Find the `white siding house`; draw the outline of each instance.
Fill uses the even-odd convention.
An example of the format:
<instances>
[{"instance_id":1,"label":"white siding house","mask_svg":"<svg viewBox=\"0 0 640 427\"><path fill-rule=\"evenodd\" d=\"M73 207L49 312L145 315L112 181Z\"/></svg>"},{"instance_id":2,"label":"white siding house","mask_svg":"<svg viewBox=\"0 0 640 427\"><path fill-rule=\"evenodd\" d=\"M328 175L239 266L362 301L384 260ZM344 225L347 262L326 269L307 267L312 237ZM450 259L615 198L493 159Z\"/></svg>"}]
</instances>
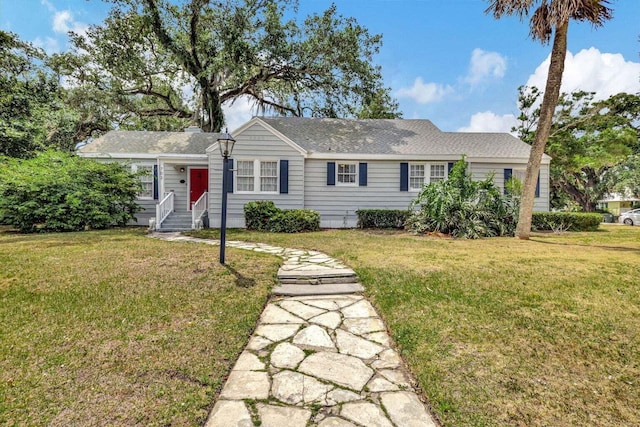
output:
<instances>
[{"instance_id":1,"label":"white siding house","mask_svg":"<svg viewBox=\"0 0 640 427\"><path fill-rule=\"evenodd\" d=\"M236 142L231 158L232 175L229 183L227 226L244 227L244 204L254 200L271 200L282 209L312 208L320 213L322 228L356 227L358 209L406 209L424 184L446 178L453 163L465 156L474 180L492 176L496 185L503 188L508 177L523 177L531 147L507 133L476 133L442 132L428 120L361 120L281 117L277 118L255 117L232 133ZM207 193L208 199L207 209L211 227L220 227L222 183L222 160L216 140L217 134L189 134L170 132L111 132L79 150L81 154L94 157L131 159L131 163L146 162L156 167L156 200L142 199L148 209L142 218L157 218L156 209L151 209L165 194L174 193L174 211L190 213L194 186L190 183L191 169L206 168L208 175ZM534 210L544 211L549 209L549 157L545 155L542 160ZM169 152L169 140L182 141ZM116 139L120 144L105 143ZM144 156L131 154L139 151ZM128 138L133 142L126 147Z\"/></svg>"}]
</instances>

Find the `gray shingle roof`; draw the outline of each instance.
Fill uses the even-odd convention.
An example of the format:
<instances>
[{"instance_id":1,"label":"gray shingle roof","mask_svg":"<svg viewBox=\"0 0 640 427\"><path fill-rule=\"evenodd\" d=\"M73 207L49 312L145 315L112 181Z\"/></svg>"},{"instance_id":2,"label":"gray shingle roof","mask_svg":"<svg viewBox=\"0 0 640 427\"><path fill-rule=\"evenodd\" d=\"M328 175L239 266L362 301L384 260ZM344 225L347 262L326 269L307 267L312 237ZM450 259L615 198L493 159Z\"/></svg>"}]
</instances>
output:
<instances>
[{"instance_id":1,"label":"gray shingle roof","mask_svg":"<svg viewBox=\"0 0 640 427\"><path fill-rule=\"evenodd\" d=\"M91 153L114 154L136 153L143 154L206 154L206 148L215 143L219 133L178 132L142 131L111 131L79 149L79 152L86 154Z\"/></svg>"},{"instance_id":2,"label":"gray shingle roof","mask_svg":"<svg viewBox=\"0 0 640 427\"><path fill-rule=\"evenodd\" d=\"M477 133L441 132L431 121L424 119L372 119L362 120L288 117L259 117L266 123L309 152L324 153L420 155L430 156L447 155L457 158L464 154L470 157L497 158L528 158L530 146L508 133Z\"/></svg>"}]
</instances>

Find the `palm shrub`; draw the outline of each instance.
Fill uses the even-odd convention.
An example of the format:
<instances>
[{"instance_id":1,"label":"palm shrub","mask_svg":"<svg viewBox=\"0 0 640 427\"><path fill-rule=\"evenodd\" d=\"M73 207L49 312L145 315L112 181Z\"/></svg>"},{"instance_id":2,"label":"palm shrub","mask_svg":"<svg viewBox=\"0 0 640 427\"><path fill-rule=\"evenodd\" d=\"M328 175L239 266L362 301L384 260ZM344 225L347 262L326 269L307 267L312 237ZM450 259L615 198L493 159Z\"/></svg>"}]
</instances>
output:
<instances>
[{"instance_id":1,"label":"palm shrub","mask_svg":"<svg viewBox=\"0 0 640 427\"><path fill-rule=\"evenodd\" d=\"M418 233L437 232L451 235L458 238L475 238L498 236L506 236L514 234L519 206L519 197L504 193L493 182L493 176L489 176L483 181L473 181L467 169L467 164L464 158L455 164L449 173L449 179L426 185L412 202L410 206L412 212L407 221L407 229Z\"/></svg>"}]
</instances>

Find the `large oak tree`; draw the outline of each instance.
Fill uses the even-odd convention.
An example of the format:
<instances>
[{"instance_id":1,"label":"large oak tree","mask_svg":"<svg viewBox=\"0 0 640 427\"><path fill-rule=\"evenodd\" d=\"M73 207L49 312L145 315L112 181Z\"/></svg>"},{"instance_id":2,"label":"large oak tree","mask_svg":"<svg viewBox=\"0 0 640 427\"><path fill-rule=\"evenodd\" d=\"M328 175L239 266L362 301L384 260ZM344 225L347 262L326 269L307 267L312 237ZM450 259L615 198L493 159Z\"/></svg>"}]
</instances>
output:
<instances>
[{"instance_id":1,"label":"large oak tree","mask_svg":"<svg viewBox=\"0 0 640 427\"><path fill-rule=\"evenodd\" d=\"M86 37L74 36L76 53L84 65L72 71L72 79L79 84L90 82L113 98L119 98L120 106L140 118L164 117L196 122L206 131L219 131L225 124L222 106L243 98L251 100L261 110L296 116L344 117L367 116L398 117L397 106L382 83L380 68L371 63L381 44L381 36L371 34L354 19L341 16L333 5L321 14L312 14L303 20L297 19L297 2L293 0L225 0L221 1L113 0L114 6L103 25L91 27Z\"/></svg>"},{"instance_id":2,"label":"large oak tree","mask_svg":"<svg viewBox=\"0 0 640 427\"><path fill-rule=\"evenodd\" d=\"M497 18L507 15L517 15L522 19L530 17L530 36L534 39L546 44L553 39L553 43L547 80L541 107L539 119L527 166L516 233L516 237L527 240L530 235L536 184L542 158L550 131L556 106L559 98L567 46L567 35L570 20L587 21L598 27L612 17L612 11L608 6L609 0L489 0L490 6L486 9Z\"/></svg>"}]
</instances>

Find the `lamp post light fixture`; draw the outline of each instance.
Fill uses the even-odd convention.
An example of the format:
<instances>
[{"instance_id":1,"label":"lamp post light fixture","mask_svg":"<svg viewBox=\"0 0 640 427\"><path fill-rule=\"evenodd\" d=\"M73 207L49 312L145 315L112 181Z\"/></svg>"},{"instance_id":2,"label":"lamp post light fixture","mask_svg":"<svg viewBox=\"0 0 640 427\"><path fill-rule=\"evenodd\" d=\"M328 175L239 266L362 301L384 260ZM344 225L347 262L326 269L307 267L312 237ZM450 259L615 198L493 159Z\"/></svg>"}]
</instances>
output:
<instances>
[{"instance_id":1,"label":"lamp post light fixture","mask_svg":"<svg viewBox=\"0 0 640 427\"><path fill-rule=\"evenodd\" d=\"M225 263L226 226L227 206L227 198L229 166L228 161L232 153L235 141L226 128L224 133L223 133L216 139L219 145L220 153L223 159L222 195L222 206L220 232L220 265Z\"/></svg>"}]
</instances>

